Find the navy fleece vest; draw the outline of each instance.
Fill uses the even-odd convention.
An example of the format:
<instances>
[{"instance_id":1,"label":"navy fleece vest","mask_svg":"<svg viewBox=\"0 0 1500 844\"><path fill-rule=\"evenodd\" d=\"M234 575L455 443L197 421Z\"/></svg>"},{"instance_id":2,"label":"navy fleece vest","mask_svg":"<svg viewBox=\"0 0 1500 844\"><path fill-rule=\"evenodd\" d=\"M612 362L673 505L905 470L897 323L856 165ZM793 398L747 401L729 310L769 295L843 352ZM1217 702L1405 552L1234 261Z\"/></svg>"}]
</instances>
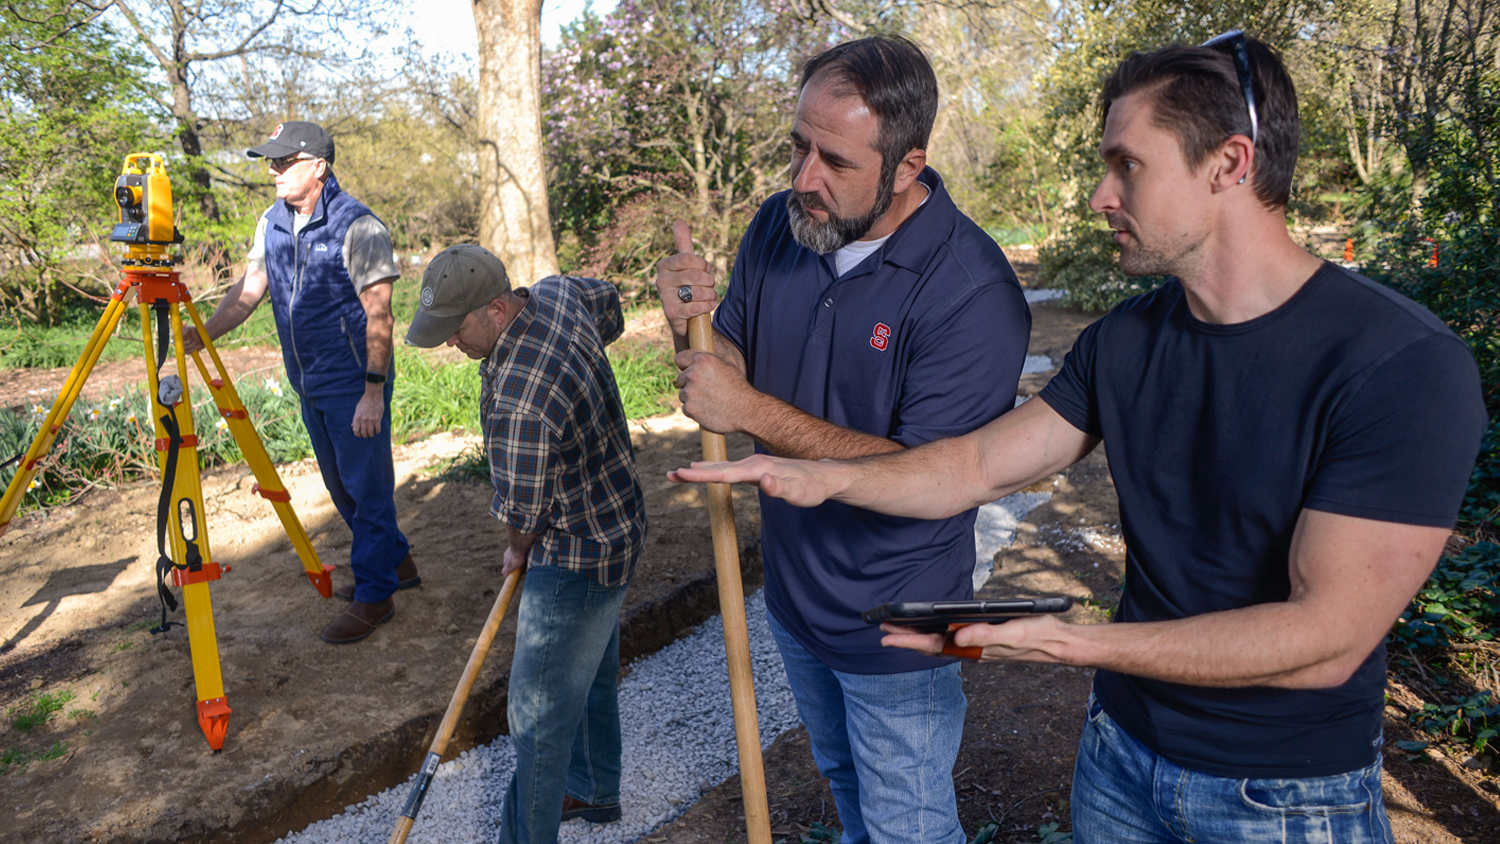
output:
<instances>
[{"instance_id":1,"label":"navy fleece vest","mask_svg":"<svg viewBox=\"0 0 1500 844\"><path fill-rule=\"evenodd\" d=\"M293 234L294 210L284 201L277 202L268 213L265 237L265 263L274 316L280 338L286 370L292 387L305 396L330 396L363 392L366 367L366 316L343 259L343 246L350 223L371 212L365 205L342 191L335 177L329 175L310 219L298 235Z\"/></svg>"}]
</instances>

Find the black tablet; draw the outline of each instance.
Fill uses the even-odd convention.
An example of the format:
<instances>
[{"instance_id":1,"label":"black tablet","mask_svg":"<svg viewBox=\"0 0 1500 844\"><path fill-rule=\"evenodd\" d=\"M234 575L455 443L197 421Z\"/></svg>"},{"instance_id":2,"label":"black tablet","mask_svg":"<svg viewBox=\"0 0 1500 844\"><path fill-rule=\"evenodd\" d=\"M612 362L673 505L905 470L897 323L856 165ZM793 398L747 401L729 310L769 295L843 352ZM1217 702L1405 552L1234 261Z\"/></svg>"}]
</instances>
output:
<instances>
[{"instance_id":1,"label":"black tablet","mask_svg":"<svg viewBox=\"0 0 1500 844\"><path fill-rule=\"evenodd\" d=\"M1017 617L1039 614L1064 612L1072 606L1072 598L1068 596L1050 598L888 603L864 612L863 617L867 623L878 624L886 621L928 632L945 632L951 623L1001 623Z\"/></svg>"}]
</instances>

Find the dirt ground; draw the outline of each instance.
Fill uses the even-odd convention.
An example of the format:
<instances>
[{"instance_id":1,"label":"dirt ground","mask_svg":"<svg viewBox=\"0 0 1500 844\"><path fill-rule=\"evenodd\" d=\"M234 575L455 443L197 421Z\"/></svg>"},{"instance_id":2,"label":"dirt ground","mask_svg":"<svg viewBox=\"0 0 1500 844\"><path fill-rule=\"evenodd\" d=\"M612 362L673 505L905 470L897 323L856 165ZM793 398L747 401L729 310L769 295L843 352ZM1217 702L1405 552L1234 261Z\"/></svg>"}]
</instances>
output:
<instances>
[{"instance_id":1,"label":"dirt ground","mask_svg":"<svg viewBox=\"0 0 1500 844\"><path fill-rule=\"evenodd\" d=\"M397 594L397 617L361 644L334 648L317 640L317 633L343 606L316 596L269 505L249 491L254 479L243 467L229 467L204 477L213 558L234 568L211 588L230 719L225 750L212 754L195 724L191 658L182 628L155 636L146 631L159 620L154 581L156 485L90 493L79 504L18 518L0 542L0 710L0 752L33 753L61 745L61 757L9 766L0 793L8 840L49 842L268 841L404 780L418 766L497 589L504 534L486 514L489 492L484 484L443 480L432 467L472 446L472 438L443 434L397 449L397 506L424 579L422 588ZM1041 666L968 666L964 672L970 712L955 777L965 830L999 822L998 842L1035 842L1039 826L1058 821L1067 830L1067 788L1090 672ZM623 658L648 654L717 611L707 517L699 491L666 483L665 472L695 457L699 447L696 428L678 415L631 424L651 521L647 548L624 610ZM1071 619L1101 622L1117 600L1123 562L1116 505L1102 451L1037 487L1055 494L1023 522L1016 544L1000 553L986 594L1069 594L1083 600ZM1500 842L1496 780L1462 767L1463 759L1387 751L1386 797L1401 842ZM812 764L803 730L784 735L765 755L775 837L794 841L818 822L837 828L831 796ZM301 518L324 561L344 565L350 541L310 461L280 467ZM505 622L448 754L494 738L502 729L512 621ZM646 839L656 843L744 841L737 777L713 790L683 817ZM1074 336L1091 319L1050 305L1037 305L1030 350L1060 363ZM752 493L737 492L736 509L746 584L759 583L758 514ZM73 695L47 723L22 732L11 718L35 694ZM252 350L225 362L238 380L266 352ZM1388 740L1410 737L1393 703ZM1052 373L1027 376L1021 392L1034 393ZM16 405L14 382L0 380L0 401ZM731 437L731 455L748 453L749 442Z\"/></svg>"}]
</instances>

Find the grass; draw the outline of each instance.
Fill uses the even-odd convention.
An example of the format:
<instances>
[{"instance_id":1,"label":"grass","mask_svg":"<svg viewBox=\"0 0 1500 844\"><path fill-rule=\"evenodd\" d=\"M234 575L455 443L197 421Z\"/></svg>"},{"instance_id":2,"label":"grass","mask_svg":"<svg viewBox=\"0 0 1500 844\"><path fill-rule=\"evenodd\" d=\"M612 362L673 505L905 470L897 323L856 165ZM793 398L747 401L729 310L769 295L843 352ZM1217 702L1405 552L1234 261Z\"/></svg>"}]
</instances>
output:
<instances>
[{"instance_id":1,"label":"grass","mask_svg":"<svg viewBox=\"0 0 1500 844\"><path fill-rule=\"evenodd\" d=\"M68 689L52 693L42 692L34 693L29 700L13 709L10 714L10 723L13 728L23 732L31 730L47 722L57 712L62 710L66 704L74 698L74 693Z\"/></svg>"},{"instance_id":2,"label":"grass","mask_svg":"<svg viewBox=\"0 0 1500 844\"><path fill-rule=\"evenodd\" d=\"M13 769L18 770L22 769L31 762L47 761L61 757L67 752L68 748L66 742L58 742L41 751L29 752L14 748L7 750L0 754L0 773L9 774Z\"/></svg>"},{"instance_id":3,"label":"grass","mask_svg":"<svg viewBox=\"0 0 1500 844\"><path fill-rule=\"evenodd\" d=\"M68 503L90 488L111 486L158 477L158 461L147 395L137 387L98 399L78 401L23 500L23 507L33 508ZM402 344L395 348L397 373L392 404L392 432L395 442L406 442L443 430L479 431L479 380L475 363L436 363ZM285 379L246 379L235 386L273 463L287 463L312 455L311 443L301 420L298 400ZM674 391L676 371L667 352L634 351L612 355L610 359L628 418L639 418L664 412ZM243 454L217 412L212 396L204 387L193 388L192 401L200 464L204 469L241 462ZM51 405L38 403L17 413L0 408L0 461L27 451ZM441 470L445 476L480 481L489 478L484 456L478 451L455 460ZM14 470L0 476L0 483L8 483Z\"/></svg>"}]
</instances>

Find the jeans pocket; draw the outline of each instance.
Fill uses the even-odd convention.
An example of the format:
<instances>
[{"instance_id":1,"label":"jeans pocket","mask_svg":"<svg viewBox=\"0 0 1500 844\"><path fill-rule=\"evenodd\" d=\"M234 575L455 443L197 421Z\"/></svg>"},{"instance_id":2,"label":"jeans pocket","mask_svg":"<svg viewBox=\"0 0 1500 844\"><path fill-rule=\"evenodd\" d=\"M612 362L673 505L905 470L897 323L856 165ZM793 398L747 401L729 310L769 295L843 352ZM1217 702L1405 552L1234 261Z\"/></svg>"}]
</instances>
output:
<instances>
[{"instance_id":1,"label":"jeans pocket","mask_svg":"<svg viewBox=\"0 0 1500 844\"><path fill-rule=\"evenodd\" d=\"M1095 694L1091 688L1089 693L1086 705L1086 721L1097 726L1101 724L1105 717L1104 711Z\"/></svg>"},{"instance_id":2,"label":"jeans pocket","mask_svg":"<svg viewBox=\"0 0 1500 844\"><path fill-rule=\"evenodd\" d=\"M1359 815L1368 812L1373 796L1367 781L1371 769L1363 769L1326 777L1277 779L1247 779L1240 782L1239 793L1246 806L1259 811L1287 816L1302 815L1308 816ZM1379 777L1379 765L1377 761L1373 775Z\"/></svg>"},{"instance_id":3,"label":"jeans pocket","mask_svg":"<svg viewBox=\"0 0 1500 844\"><path fill-rule=\"evenodd\" d=\"M618 603L616 596L620 587L609 587L590 581L585 597L583 611L594 619L609 620L613 610L614 618L618 618Z\"/></svg>"}]
</instances>

